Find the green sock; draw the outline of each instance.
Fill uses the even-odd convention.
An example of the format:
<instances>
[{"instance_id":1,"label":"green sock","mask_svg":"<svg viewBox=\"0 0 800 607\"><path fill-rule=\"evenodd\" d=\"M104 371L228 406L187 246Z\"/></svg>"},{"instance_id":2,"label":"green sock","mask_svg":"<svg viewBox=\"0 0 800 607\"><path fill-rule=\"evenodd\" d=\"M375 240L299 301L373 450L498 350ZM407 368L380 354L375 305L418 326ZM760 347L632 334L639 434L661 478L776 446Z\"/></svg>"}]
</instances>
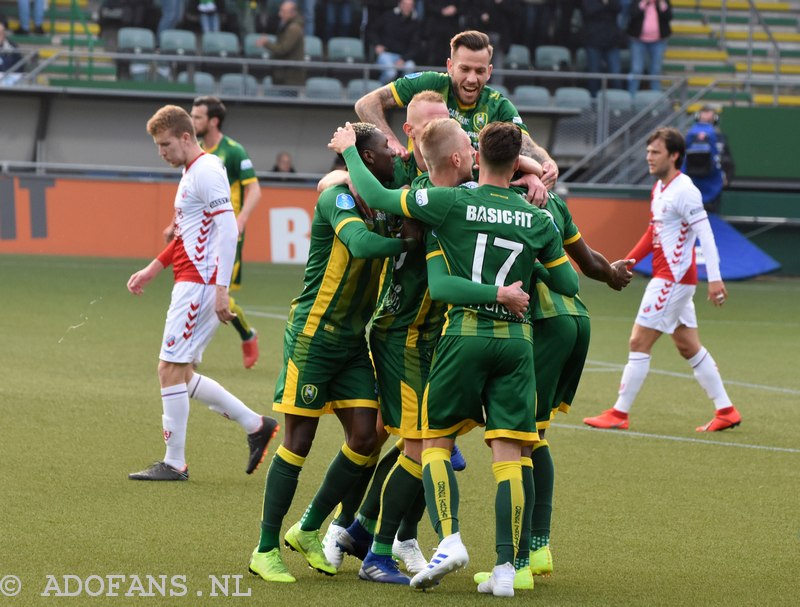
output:
<instances>
[{"instance_id":1,"label":"green sock","mask_svg":"<svg viewBox=\"0 0 800 607\"><path fill-rule=\"evenodd\" d=\"M246 319L243 309L236 303L232 297L230 299L230 311L237 315L231 321L231 323L236 330L243 341L252 337L252 331Z\"/></svg>"},{"instance_id":2,"label":"green sock","mask_svg":"<svg viewBox=\"0 0 800 607\"><path fill-rule=\"evenodd\" d=\"M535 551L546 546L549 546L549 535L545 535L543 536L531 536L531 543L530 541L531 550Z\"/></svg>"},{"instance_id":3,"label":"green sock","mask_svg":"<svg viewBox=\"0 0 800 607\"><path fill-rule=\"evenodd\" d=\"M260 552L266 552L280 546L280 531L283 519L290 508L297 486L303 458L299 458L281 446L273 458L266 477L261 526L261 533L258 550ZM280 454L292 456L295 461L300 460L300 465L289 464Z\"/></svg>"},{"instance_id":4,"label":"green sock","mask_svg":"<svg viewBox=\"0 0 800 607\"><path fill-rule=\"evenodd\" d=\"M442 448L431 448L423 451L423 481L426 505L433 526L440 540L459 531L458 517L459 497L458 484L450 460L450 451Z\"/></svg>"},{"instance_id":5,"label":"green sock","mask_svg":"<svg viewBox=\"0 0 800 607\"><path fill-rule=\"evenodd\" d=\"M496 546L497 558L496 565L501 565L505 563L514 563L523 522L524 498L522 483L520 461L513 462L506 461L493 463L492 468L497 484L495 505L496 523Z\"/></svg>"},{"instance_id":6,"label":"green sock","mask_svg":"<svg viewBox=\"0 0 800 607\"><path fill-rule=\"evenodd\" d=\"M399 541L403 541L411 539L416 539L418 536L418 524L424 514L426 506L424 490L421 486L416 497L408 509L400 524L396 534Z\"/></svg>"},{"instance_id":7,"label":"green sock","mask_svg":"<svg viewBox=\"0 0 800 607\"><path fill-rule=\"evenodd\" d=\"M381 493L384 482L390 471L397 461L400 451L395 445L380 459L377 465L371 483L358 512L366 518L374 521L378 519L380 513L381 503Z\"/></svg>"},{"instance_id":8,"label":"green sock","mask_svg":"<svg viewBox=\"0 0 800 607\"><path fill-rule=\"evenodd\" d=\"M369 519L365 517L360 513L356 515L356 519L364 530L371 535L374 535L377 522L377 519Z\"/></svg>"},{"instance_id":9,"label":"green sock","mask_svg":"<svg viewBox=\"0 0 800 607\"><path fill-rule=\"evenodd\" d=\"M376 465L371 465L364 468L359 479L351 488L340 503L334 519L332 520L331 524L335 524L345 528L349 527L354 521L367 489L376 469Z\"/></svg>"},{"instance_id":10,"label":"green sock","mask_svg":"<svg viewBox=\"0 0 800 607\"><path fill-rule=\"evenodd\" d=\"M517 560L529 560L531 541L531 520L535 502L534 470L531 464L531 458L522 457L521 462L522 480L525 503L523 517L523 521L519 543L517 556ZM520 568L528 565L522 565Z\"/></svg>"},{"instance_id":11,"label":"green sock","mask_svg":"<svg viewBox=\"0 0 800 607\"><path fill-rule=\"evenodd\" d=\"M381 496L380 515L376 528L374 542L388 547L391 555L391 549L394 539L404 515L416 499L418 494L422 488L421 471L420 465L404 455L401 455L396 464L390 471L383 486L383 491Z\"/></svg>"},{"instance_id":12,"label":"green sock","mask_svg":"<svg viewBox=\"0 0 800 607\"><path fill-rule=\"evenodd\" d=\"M300 527L302 531L318 530L324 521L351 488L358 481L364 466L370 456L353 455L364 459L361 465L346 455L345 447L333 459L320 486L311 503L301 518Z\"/></svg>"},{"instance_id":13,"label":"green sock","mask_svg":"<svg viewBox=\"0 0 800 607\"><path fill-rule=\"evenodd\" d=\"M533 468L533 476L535 495L535 501L531 519L531 536L549 537L551 523L554 485L554 467L549 445L546 444L535 449L532 454ZM538 548L531 544L533 550Z\"/></svg>"}]
</instances>

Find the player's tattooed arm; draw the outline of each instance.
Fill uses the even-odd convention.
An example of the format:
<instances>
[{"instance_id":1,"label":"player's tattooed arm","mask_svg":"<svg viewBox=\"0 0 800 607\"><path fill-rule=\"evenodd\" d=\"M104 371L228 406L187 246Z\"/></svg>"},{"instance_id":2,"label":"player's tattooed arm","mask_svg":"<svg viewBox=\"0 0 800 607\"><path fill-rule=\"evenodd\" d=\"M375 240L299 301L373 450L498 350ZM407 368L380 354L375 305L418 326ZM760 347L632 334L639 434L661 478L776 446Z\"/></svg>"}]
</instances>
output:
<instances>
[{"instance_id":1,"label":"player's tattooed arm","mask_svg":"<svg viewBox=\"0 0 800 607\"><path fill-rule=\"evenodd\" d=\"M389 125L387 118L387 112L393 108L399 107L388 84L361 97L355 104L355 110L360 120L374 125L387 136L389 146L404 160L408 158L409 154L408 150L397 138Z\"/></svg>"},{"instance_id":2,"label":"player's tattooed arm","mask_svg":"<svg viewBox=\"0 0 800 607\"><path fill-rule=\"evenodd\" d=\"M543 171L541 178L544 185L548 190L554 187L558 177L558 166L545 149L534 142L530 136L523 134L522 141L521 155L530 157L537 161L541 164Z\"/></svg>"}]
</instances>

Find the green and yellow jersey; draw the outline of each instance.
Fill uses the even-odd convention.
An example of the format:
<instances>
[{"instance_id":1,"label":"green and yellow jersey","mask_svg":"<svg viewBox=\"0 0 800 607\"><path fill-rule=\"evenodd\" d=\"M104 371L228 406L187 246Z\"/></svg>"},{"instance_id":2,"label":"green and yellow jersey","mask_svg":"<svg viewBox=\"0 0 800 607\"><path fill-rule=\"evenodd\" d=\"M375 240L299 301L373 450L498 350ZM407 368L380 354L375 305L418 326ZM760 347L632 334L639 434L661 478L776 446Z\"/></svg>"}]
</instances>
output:
<instances>
[{"instance_id":1,"label":"green and yellow jersey","mask_svg":"<svg viewBox=\"0 0 800 607\"><path fill-rule=\"evenodd\" d=\"M231 189L231 200L235 214L238 216L244 202L244 187L258 180L252 162L243 146L228 136L223 136L219 143L212 148L205 151L221 158L225 167Z\"/></svg>"},{"instance_id":2,"label":"green and yellow jersey","mask_svg":"<svg viewBox=\"0 0 800 607\"><path fill-rule=\"evenodd\" d=\"M428 90L439 92L443 96L451 117L458 121L464 131L470 136L473 145L477 150L479 133L487 125L492 122L508 122L518 125L524 134L529 135L527 127L523 122L515 106L499 92L488 86L484 88L475 104L467 106L461 104L452 89L451 78L447 73L431 72L414 73L398 79L388 85L399 107L405 107L417 93Z\"/></svg>"},{"instance_id":3,"label":"green and yellow jersey","mask_svg":"<svg viewBox=\"0 0 800 607\"><path fill-rule=\"evenodd\" d=\"M535 296L532 303L532 318L536 320L564 315L571 316L582 316L589 317L589 311L578 295L571 298L551 290L539 279L537 279ZM545 209L551 216L555 224L561 233L564 245L568 245L580 239L581 235L565 202L553 192L549 192L549 197Z\"/></svg>"}]
</instances>

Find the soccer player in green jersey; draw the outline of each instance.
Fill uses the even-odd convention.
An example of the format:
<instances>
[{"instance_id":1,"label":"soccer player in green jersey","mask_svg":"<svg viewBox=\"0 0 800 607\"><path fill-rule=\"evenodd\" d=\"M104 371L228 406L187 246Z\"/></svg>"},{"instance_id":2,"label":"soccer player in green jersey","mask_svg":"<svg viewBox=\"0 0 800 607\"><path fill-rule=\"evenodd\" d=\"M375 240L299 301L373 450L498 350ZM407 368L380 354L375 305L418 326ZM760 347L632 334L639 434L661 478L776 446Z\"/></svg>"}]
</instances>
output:
<instances>
[{"instance_id":1,"label":"soccer player in green jersey","mask_svg":"<svg viewBox=\"0 0 800 607\"><path fill-rule=\"evenodd\" d=\"M558 167L546 150L534 142L514 105L500 93L485 85L493 72L491 62L493 49L486 34L472 30L457 33L450 42L451 56L447 61L447 73L423 72L408 75L367 94L356 102L355 109L360 119L375 124L389 137L390 144L396 152L404 158L409 155L408 149L400 143L389 127L386 117L387 110L407 105L415 94L424 90L434 90L443 95L451 115L470 136L473 146L477 148L479 133L489 123L498 121L515 123L523 130L523 141L521 154L538 160L544 171L540 179L534 176L526 176L519 183L527 187L528 199L538 204L544 202L546 195L545 188L554 188L558 175Z\"/></svg>"},{"instance_id":2,"label":"soccer player in green jersey","mask_svg":"<svg viewBox=\"0 0 800 607\"><path fill-rule=\"evenodd\" d=\"M213 96L201 96L194 100L191 114L197 135L204 150L221 158L225 166L231 189L231 199L236 217L239 234L231 286L231 291L240 290L242 277L242 252L247 221L261 198L261 189L252 162L243 146L221 132L227 109L221 100ZM249 324L241 307L230 297L231 310L235 315L231 323L238 333L242 341L243 363L245 368L252 368L257 361L259 354L257 333Z\"/></svg>"},{"instance_id":3,"label":"soccer player in green jersey","mask_svg":"<svg viewBox=\"0 0 800 607\"><path fill-rule=\"evenodd\" d=\"M479 425L486 425L485 437L493 452L493 468L498 486L496 504L498 558L492 576L478 591L513 597L514 561L524 505L520 459L522 446L538 441L535 425L535 385L530 325L500 304L449 306L443 333L437 345L421 411L423 444L422 464L427 508L441 541L430 564L410 581L413 587L426 588L437 584L444 575L466 565L469 559L458 529L458 488L450 463L450 451L455 437ZM338 130L329 146L343 151L355 185L368 205L422 220L435 231L452 274L483 284L500 286L518 281L526 290L530 285L533 263L537 256L550 271L551 284L560 292L572 296L577 292L577 276L566 260L557 231L548 215L528 205L519 195L509 189L510 179L518 166L522 135L519 127L506 123L494 123L482 131L478 156L481 166L479 188L438 188L388 192L364 170L351 144L353 134L349 127ZM422 137L422 154L427 158L426 143L460 137L469 142L454 120L436 120L427 127Z\"/></svg>"},{"instance_id":4,"label":"soccer player in green jersey","mask_svg":"<svg viewBox=\"0 0 800 607\"><path fill-rule=\"evenodd\" d=\"M337 571L325 557L318 535L319 526L362 474L375 449L377 437L375 430L378 406L374 373L367 349L365 328L375 309L380 271L384 258L400 254L411 246L410 240L385 237L385 217L381 214L368 225L357 212L354 198L343 185L324 191L319 198L312 221L310 250L304 278L304 290L292 302L284 340L284 365L277 382L273 408L285 414L285 436L273 459L266 479L260 540L250 559L250 570L269 582L295 582L280 556L279 535L283 519L292 502L301 469L310 450L320 418L325 413L335 413L345 429L345 444L331 463L323 481L302 518L283 537L286 544L303 555L314 569L333 576ZM393 185L394 173L393 154L384 135L372 125L357 124L355 149L376 179Z\"/></svg>"}]
</instances>

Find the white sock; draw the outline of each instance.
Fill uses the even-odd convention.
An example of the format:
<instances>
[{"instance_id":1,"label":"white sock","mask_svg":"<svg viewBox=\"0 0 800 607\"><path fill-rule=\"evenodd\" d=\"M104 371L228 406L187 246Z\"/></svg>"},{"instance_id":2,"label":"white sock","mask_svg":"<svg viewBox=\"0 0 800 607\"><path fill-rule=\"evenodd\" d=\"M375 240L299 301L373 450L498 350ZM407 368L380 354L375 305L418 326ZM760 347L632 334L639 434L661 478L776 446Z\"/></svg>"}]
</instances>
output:
<instances>
[{"instance_id":1,"label":"white sock","mask_svg":"<svg viewBox=\"0 0 800 607\"><path fill-rule=\"evenodd\" d=\"M613 408L621 412L628 413L632 407L633 403L641 388L648 374L650 365L650 355L645 353L637 352L629 352L628 362L624 368L618 394L618 398Z\"/></svg>"},{"instance_id":2,"label":"white sock","mask_svg":"<svg viewBox=\"0 0 800 607\"><path fill-rule=\"evenodd\" d=\"M247 434L251 434L259 430L262 425L262 418L217 382L209 377L194 373L188 384L189 396L202 402L221 415L238 423L244 429Z\"/></svg>"},{"instance_id":3,"label":"white sock","mask_svg":"<svg viewBox=\"0 0 800 607\"><path fill-rule=\"evenodd\" d=\"M712 400L716 410L732 406L732 403L725 389L718 369L715 361L705 347L701 347L700 351L687 361L693 369L694 375L698 382Z\"/></svg>"},{"instance_id":4,"label":"white sock","mask_svg":"<svg viewBox=\"0 0 800 607\"><path fill-rule=\"evenodd\" d=\"M185 446L186 434L189 412L189 398L186 384L179 384L167 387L161 389L163 412L162 421L164 438L167 450L163 461L177 470L182 470L186 467L185 456Z\"/></svg>"}]
</instances>

